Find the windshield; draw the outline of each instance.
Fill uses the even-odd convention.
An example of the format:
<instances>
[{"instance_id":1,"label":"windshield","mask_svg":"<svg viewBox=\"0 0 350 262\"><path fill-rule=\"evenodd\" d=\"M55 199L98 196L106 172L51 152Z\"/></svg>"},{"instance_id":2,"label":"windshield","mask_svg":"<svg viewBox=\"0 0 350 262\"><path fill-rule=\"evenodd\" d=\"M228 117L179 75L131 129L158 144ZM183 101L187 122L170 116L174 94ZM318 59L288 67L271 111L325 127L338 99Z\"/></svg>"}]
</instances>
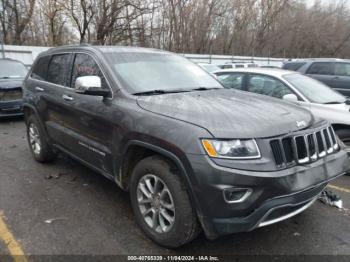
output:
<instances>
[{"instance_id":1,"label":"windshield","mask_svg":"<svg viewBox=\"0 0 350 262\"><path fill-rule=\"evenodd\" d=\"M21 63L15 61L3 60L1 61L0 59L0 79L9 78L24 78L26 75L27 74L27 70L25 66Z\"/></svg>"},{"instance_id":2,"label":"windshield","mask_svg":"<svg viewBox=\"0 0 350 262\"><path fill-rule=\"evenodd\" d=\"M306 76L299 74L289 74L282 77L291 84L311 102L324 104L339 103L343 103L347 100L344 96L333 90L324 84L318 81Z\"/></svg>"},{"instance_id":3,"label":"windshield","mask_svg":"<svg viewBox=\"0 0 350 262\"><path fill-rule=\"evenodd\" d=\"M196 88L223 88L220 83L205 71L185 58L177 55L160 53L137 53L133 52L127 53L109 52L111 53L105 53L107 59L112 66L119 79L131 94L145 92L156 90L161 90L170 91L174 90L181 91L192 90Z\"/></svg>"}]
</instances>

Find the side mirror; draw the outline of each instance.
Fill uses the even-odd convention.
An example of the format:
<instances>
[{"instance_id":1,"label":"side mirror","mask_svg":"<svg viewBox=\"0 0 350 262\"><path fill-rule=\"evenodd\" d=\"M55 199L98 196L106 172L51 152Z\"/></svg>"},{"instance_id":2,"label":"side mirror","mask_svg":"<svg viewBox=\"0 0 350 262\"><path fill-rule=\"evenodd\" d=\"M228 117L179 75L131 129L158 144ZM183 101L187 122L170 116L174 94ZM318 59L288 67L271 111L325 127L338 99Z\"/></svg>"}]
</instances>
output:
<instances>
[{"instance_id":1,"label":"side mirror","mask_svg":"<svg viewBox=\"0 0 350 262\"><path fill-rule=\"evenodd\" d=\"M109 90L102 89L101 78L98 76L81 76L83 77L78 77L75 82L75 92L77 93L95 96L101 96L105 97L109 95L110 94Z\"/></svg>"},{"instance_id":2,"label":"side mirror","mask_svg":"<svg viewBox=\"0 0 350 262\"><path fill-rule=\"evenodd\" d=\"M298 101L298 97L294 94L287 94L283 96L283 99L291 102L296 102Z\"/></svg>"}]
</instances>

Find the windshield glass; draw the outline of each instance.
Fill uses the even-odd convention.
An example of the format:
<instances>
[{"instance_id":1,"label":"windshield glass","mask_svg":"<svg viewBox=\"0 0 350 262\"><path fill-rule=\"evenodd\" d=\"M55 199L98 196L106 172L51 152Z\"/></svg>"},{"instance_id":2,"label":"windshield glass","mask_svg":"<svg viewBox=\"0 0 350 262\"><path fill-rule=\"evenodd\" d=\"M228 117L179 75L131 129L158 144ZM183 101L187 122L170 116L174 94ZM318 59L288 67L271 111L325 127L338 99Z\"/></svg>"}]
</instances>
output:
<instances>
[{"instance_id":1,"label":"windshield glass","mask_svg":"<svg viewBox=\"0 0 350 262\"><path fill-rule=\"evenodd\" d=\"M167 91L176 90L191 90L197 88L223 88L219 82L201 68L183 57L177 55L160 53L137 53L133 52L127 53L110 52L105 54L107 59L112 66L116 74L123 85L127 88L130 93L138 93L156 90L163 90Z\"/></svg>"},{"instance_id":2,"label":"windshield glass","mask_svg":"<svg viewBox=\"0 0 350 262\"><path fill-rule=\"evenodd\" d=\"M3 78L23 78L26 76L27 72L27 70L25 66L21 63L14 61L4 60L0 60L0 79Z\"/></svg>"},{"instance_id":3,"label":"windshield glass","mask_svg":"<svg viewBox=\"0 0 350 262\"><path fill-rule=\"evenodd\" d=\"M306 76L299 74L289 74L282 77L291 84L311 102L324 104L337 103L343 103L347 100L344 96L333 90L329 87L318 81Z\"/></svg>"}]
</instances>

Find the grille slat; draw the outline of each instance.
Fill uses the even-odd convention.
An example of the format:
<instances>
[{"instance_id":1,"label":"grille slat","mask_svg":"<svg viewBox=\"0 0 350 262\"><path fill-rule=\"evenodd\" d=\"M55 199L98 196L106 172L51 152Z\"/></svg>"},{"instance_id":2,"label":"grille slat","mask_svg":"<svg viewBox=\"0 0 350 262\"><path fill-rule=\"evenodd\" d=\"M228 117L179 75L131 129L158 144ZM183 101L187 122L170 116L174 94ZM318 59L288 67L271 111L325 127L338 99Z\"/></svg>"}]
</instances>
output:
<instances>
[{"instance_id":1,"label":"grille slat","mask_svg":"<svg viewBox=\"0 0 350 262\"><path fill-rule=\"evenodd\" d=\"M270 141L272 152L275 159L276 165L280 168L291 165L296 163L301 164L309 163L330 154L339 149L339 146L333 129L330 125L329 127L318 130L315 132L292 136L279 139L274 139Z\"/></svg>"}]
</instances>

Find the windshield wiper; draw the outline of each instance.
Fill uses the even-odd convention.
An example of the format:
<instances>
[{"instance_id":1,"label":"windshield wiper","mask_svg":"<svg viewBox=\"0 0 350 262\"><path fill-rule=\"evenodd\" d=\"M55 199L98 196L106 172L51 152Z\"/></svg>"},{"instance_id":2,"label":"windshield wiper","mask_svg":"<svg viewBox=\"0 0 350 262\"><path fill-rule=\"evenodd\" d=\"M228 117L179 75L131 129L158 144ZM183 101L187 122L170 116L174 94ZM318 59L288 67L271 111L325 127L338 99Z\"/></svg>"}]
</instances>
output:
<instances>
[{"instance_id":1,"label":"windshield wiper","mask_svg":"<svg viewBox=\"0 0 350 262\"><path fill-rule=\"evenodd\" d=\"M327 102L323 104L342 104L346 102L347 101L342 102L338 101L329 101L331 102Z\"/></svg>"},{"instance_id":2,"label":"windshield wiper","mask_svg":"<svg viewBox=\"0 0 350 262\"><path fill-rule=\"evenodd\" d=\"M175 93L188 92L188 90L178 89L169 90L159 89L154 89L156 90L152 90L146 91L133 93L133 95L153 95L164 94Z\"/></svg>"},{"instance_id":3,"label":"windshield wiper","mask_svg":"<svg viewBox=\"0 0 350 262\"><path fill-rule=\"evenodd\" d=\"M225 88L213 87L196 87L198 88L194 88L190 90L199 91L214 90L217 89L223 89Z\"/></svg>"}]
</instances>

